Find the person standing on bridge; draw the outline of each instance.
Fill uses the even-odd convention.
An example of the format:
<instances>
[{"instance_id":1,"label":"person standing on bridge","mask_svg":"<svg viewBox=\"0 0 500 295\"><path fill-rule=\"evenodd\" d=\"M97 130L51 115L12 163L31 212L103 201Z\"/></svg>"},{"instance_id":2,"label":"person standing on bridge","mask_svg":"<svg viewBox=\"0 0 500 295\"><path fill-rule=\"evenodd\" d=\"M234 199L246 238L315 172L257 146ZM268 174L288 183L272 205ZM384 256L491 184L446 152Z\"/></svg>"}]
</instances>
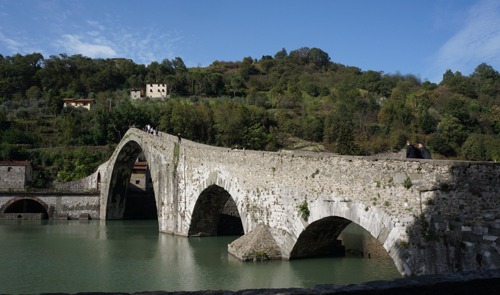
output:
<instances>
[{"instance_id":1,"label":"person standing on bridge","mask_svg":"<svg viewBox=\"0 0 500 295\"><path fill-rule=\"evenodd\" d=\"M426 159L432 159L432 157L430 153L427 149L423 143L419 142L418 142L417 146L421 156L421 158Z\"/></svg>"},{"instance_id":2,"label":"person standing on bridge","mask_svg":"<svg viewBox=\"0 0 500 295\"><path fill-rule=\"evenodd\" d=\"M406 152L406 158L421 158L420 153L420 151L412 144L411 140L407 140L406 145L407 143Z\"/></svg>"}]
</instances>

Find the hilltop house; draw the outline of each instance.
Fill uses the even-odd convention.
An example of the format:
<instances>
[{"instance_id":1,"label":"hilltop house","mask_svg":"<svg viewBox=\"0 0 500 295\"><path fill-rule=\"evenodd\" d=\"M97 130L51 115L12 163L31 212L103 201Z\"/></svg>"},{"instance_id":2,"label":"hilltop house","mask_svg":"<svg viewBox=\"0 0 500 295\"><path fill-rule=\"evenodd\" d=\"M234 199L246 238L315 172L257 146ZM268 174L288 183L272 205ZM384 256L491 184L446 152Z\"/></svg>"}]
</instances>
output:
<instances>
[{"instance_id":1,"label":"hilltop house","mask_svg":"<svg viewBox=\"0 0 500 295\"><path fill-rule=\"evenodd\" d=\"M169 98L168 91L168 85L163 83L147 83L145 92L142 91L144 90L137 89L133 89L130 91L130 95L131 99L142 99L147 97L151 98L162 99Z\"/></svg>"}]
</instances>

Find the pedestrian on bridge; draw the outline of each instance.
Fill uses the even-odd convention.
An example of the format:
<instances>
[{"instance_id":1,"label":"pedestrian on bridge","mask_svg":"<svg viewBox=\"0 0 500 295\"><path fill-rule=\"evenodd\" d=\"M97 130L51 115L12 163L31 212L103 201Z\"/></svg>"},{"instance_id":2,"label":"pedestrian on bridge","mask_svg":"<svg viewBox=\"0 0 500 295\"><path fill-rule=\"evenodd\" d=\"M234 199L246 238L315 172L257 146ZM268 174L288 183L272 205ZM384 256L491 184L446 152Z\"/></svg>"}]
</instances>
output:
<instances>
[{"instance_id":1,"label":"pedestrian on bridge","mask_svg":"<svg viewBox=\"0 0 500 295\"><path fill-rule=\"evenodd\" d=\"M420 151L412 144L411 140L407 140L406 145L407 143L406 152L406 158L421 158L420 153Z\"/></svg>"},{"instance_id":2,"label":"pedestrian on bridge","mask_svg":"<svg viewBox=\"0 0 500 295\"><path fill-rule=\"evenodd\" d=\"M421 158L426 159L432 159L432 157L430 153L423 143L419 142L418 142L417 146L421 156Z\"/></svg>"}]
</instances>

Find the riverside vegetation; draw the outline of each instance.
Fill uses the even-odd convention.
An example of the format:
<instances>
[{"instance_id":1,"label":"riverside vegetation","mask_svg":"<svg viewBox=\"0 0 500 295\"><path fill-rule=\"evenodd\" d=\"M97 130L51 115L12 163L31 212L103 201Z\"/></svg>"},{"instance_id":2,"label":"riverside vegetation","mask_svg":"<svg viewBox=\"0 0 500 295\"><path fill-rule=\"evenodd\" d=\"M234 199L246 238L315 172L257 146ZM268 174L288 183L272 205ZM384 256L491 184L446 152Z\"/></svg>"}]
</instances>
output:
<instances>
[{"instance_id":1,"label":"riverside vegetation","mask_svg":"<svg viewBox=\"0 0 500 295\"><path fill-rule=\"evenodd\" d=\"M257 59L248 56L241 61L214 61L210 66L188 68L180 57L144 65L125 59L94 59L79 55L68 56L63 54L46 58L38 53L0 57L0 160L32 160L35 172L34 187L48 187L52 181L68 181L91 174L98 165L108 159L116 144L131 125L142 127L149 124L171 134L181 134L185 138L213 145L261 150L302 149L334 152L347 155L368 155L401 150L407 139L424 141L436 159L460 159L478 161L500 160L500 73L488 64L480 64L468 77L448 69L440 83L423 82L414 75L391 74L344 65L331 61L329 54L320 49L305 47L288 52L284 49ZM146 83L166 83L169 99L131 101L129 90L144 88ZM62 107L65 97L96 99L96 105L91 111Z\"/></svg>"}]
</instances>

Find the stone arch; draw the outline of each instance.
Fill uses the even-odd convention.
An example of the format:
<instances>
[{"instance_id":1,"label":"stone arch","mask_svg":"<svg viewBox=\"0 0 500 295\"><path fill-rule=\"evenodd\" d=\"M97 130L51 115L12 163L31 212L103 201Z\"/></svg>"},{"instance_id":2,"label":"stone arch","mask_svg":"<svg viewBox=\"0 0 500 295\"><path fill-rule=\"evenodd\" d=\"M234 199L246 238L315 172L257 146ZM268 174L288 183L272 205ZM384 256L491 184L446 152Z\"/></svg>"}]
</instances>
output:
<instances>
[{"instance_id":1,"label":"stone arch","mask_svg":"<svg viewBox=\"0 0 500 295\"><path fill-rule=\"evenodd\" d=\"M15 197L10 200L6 203L0 208L0 213L5 214L13 214L17 213L21 214L29 213L27 214L35 213L42 214L42 219L47 219L53 215L53 208L43 201L36 197Z\"/></svg>"},{"instance_id":2,"label":"stone arch","mask_svg":"<svg viewBox=\"0 0 500 295\"><path fill-rule=\"evenodd\" d=\"M299 236L290 254L290 259L320 256L327 256L335 254L337 246L337 239L340 234L351 222L351 221L341 217L333 216L326 217L309 224Z\"/></svg>"},{"instance_id":3,"label":"stone arch","mask_svg":"<svg viewBox=\"0 0 500 295\"><path fill-rule=\"evenodd\" d=\"M126 198L133 167L140 154L143 153L150 166L150 169L154 161L150 161L151 157L150 157L148 149L144 148L140 138L127 141L119 148L114 156L114 161L109 161L112 168L106 185L104 197L102 201L105 208L105 219L122 219L125 213L127 198ZM154 186L153 191L155 195L155 207L157 195ZM157 213L158 208L155 208Z\"/></svg>"},{"instance_id":4,"label":"stone arch","mask_svg":"<svg viewBox=\"0 0 500 295\"><path fill-rule=\"evenodd\" d=\"M195 204L192 215L189 229L188 236L203 236L226 235L243 235L243 227L237 206L234 200L231 196L228 191L218 185L212 184L202 191Z\"/></svg>"},{"instance_id":5,"label":"stone arch","mask_svg":"<svg viewBox=\"0 0 500 295\"><path fill-rule=\"evenodd\" d=\"M320 251L326 251L324 247L333 246L337 237L345 228L349 223L354 222L370 233L373 237L377 239L393 260L399 272L403 275L411 273L410 267L406 264L405 258L410 256L407 250L400 246L398 238L406 235L400 231L401 229L394 226L395 222L381 208L372 207L367 210L368 207L361 203L351 202L336 200L332 206L327 206L325 211L325 204L312 203L310 207L311 216L296 239L292 249L290 252L289 259L304 257L313 254L305 248L304 242L314 236L318 238L317 232L322 234L317 242L316 251L318 251L318 255L326 255ZM326 234L322 227L326 228L330 232Z\"/></svg>"}]
</instances>

